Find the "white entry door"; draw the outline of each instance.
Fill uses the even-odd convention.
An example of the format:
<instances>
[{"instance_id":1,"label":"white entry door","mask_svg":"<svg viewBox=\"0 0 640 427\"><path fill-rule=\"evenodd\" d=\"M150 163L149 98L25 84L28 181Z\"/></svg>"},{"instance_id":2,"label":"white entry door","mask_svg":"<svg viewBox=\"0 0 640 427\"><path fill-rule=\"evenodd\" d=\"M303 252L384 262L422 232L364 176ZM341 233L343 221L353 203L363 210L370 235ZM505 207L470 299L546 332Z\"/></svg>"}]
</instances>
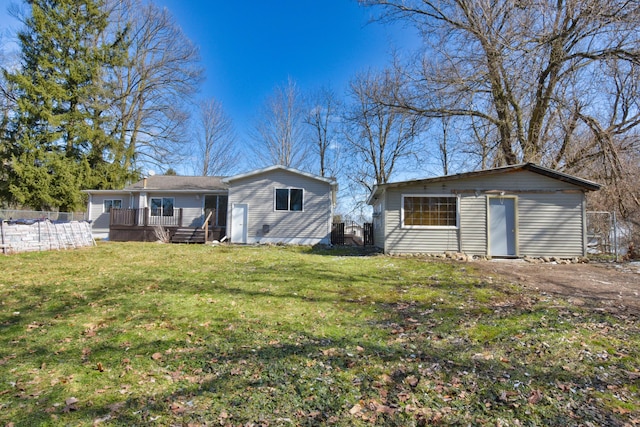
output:
<instances>
[{"instance_id":1,"label":"white entry door","mask_svg":"<svg viewBox=\"0 0 640 427\"><path fill-rule=\"evenodd\" d=\"M517 255L516 244L515 198L501 197L491 197L489 200L489 219L490 223L489 238L489 255L500 257L500 256L511 257Z\"/></svg>"},{"instance_id":2,"label":"white entry door","mask_svg":"<svg viewBox=\"0 0 640 427\"><path fill-rule=\"evenodd\" d=\"M248 204L234 204L232 208L231 237L231 243L238 243L247 244L247 228L248 208Z\"/></svg>"}]
</instances>

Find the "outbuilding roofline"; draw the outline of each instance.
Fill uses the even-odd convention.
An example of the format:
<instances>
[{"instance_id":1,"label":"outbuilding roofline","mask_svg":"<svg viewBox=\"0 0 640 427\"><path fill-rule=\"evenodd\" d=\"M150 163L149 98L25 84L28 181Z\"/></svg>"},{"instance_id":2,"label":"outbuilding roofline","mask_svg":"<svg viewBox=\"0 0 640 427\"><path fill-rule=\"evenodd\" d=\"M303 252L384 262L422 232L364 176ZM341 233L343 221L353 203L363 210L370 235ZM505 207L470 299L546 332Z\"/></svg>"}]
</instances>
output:
<instances>
[{"instance_id":1,"label":"outbuilding roofline","mask_svg":"<svg viewBox=\"0 0 640 427\"><path fill-rule=\"evenodd\" d=\"M422 179L395 182L384 184L375 185L372 190L366 204L372 205L374 200L388 188L395 188L405 186L420 184L428 184L490 175L525 170L532 172L575 185L589 191L596 191L602 188L600 184L538 165L533 163L521 163L523 164L512 165L482 170Z\"/></svg>"}]
</instances>

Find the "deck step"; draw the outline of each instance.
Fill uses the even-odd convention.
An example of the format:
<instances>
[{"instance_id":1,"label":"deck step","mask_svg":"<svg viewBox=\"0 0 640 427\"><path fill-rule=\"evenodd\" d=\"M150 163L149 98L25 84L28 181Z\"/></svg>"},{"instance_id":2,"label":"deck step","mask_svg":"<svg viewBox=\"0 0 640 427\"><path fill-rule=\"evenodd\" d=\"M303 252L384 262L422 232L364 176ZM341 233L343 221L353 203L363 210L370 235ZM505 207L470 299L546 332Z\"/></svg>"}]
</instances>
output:
<instances>
[{"instance_id":1,"label":"deck step","mask_svg":"<svg viewBox=\"0 0 640 427\"><path fill-rule=\"evenodd\" d=\"M205 243L205 233L204 229L196 228L178 228L171 238L171 243Z\"/></svg>"}]
</instances>

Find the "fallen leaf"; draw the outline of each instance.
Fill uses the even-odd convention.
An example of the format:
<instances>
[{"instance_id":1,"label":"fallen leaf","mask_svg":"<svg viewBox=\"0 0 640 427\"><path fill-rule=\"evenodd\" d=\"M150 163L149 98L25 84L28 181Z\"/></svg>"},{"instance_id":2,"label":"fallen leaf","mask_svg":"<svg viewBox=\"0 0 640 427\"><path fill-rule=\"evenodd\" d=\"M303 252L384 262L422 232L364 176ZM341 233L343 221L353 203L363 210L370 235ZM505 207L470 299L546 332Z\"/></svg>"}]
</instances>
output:
<instances>
[{"instance_id":1,"label":"fallen leaf","mask_svg":"<svg viewBox=\"0 0 640 427\"><path fill-rule=\"evenodd\" d=\"M67 413L78 410L76 405L79 401L76 397L72 397L65 400L65 405L66 405L63 409L63 413Z\"/></svg>"},{"instance_id":2,"label":"fallen leaf","mask_svg":"<svg viewBox=\"0 0 640 427\"><path fill-rule=\"evenodd\" d=\"M328 348L330 349L321 350L324 356L330 356L328 357L335 356L337 352L336 348Z\"/></svg>"},{"instance_id":3,"label":"fallen leaf","mask_svg":"<svg viewBox=\"0 0 640 427\"><path fill-rule=\"evenodd\" d=\"M376 412L392 415L395 413L395 409L390 407L390 406L375 403L375 408Z\"/></svg>"},{"instance_id":4,"label":"fallen leaf","mask_svg":"<svg viewBox=\"0 0 640 427\"><path fill-rule=\"evenodd\" d=\"M163 356L162 357L162 353L158 352L155 353L151 356L153 360L161 360Z\"/></svg>"},{"instance_id":5,"label":"fallen leaf","mask_svg":"<svg viewBox=\"0 0 640 427\"><path fill-rule=\"evenodd\" d=\"M116 412L120 410L125 406L125 402L117 402L107 406L110 411L112 412Z\"/></svg>"},{"instance_id":6,"label":"fallen leaf","mask_svg":"<svg viewBox=\"0 0 640 427\"><path fill-rule=\"evenodd\" d=\"M471 357L473 361L474 360L493 360L494 356L492 354L488 353L476 353Z\"/></svg>"},{"instance_id":7,"label":"fallen leaf","mask_svg":"<svg viewBox=\"0 0 640 427\"><path fill-rule=\"evenodd\" d=\"M170 405L170 410L175 414L180 414L186 411L185 407L178 403L175 402Z\"/></svg>"},{"instance_id":8,"label":"fallen leaf","mask_svg":"<svg viewBox=\"0 0 640 427\"><path fill-rule=\"evenodd\" d=\"M405 382L411 386L413 388L417 386L419 382L419 378L418 378L415 376L412 375L405 378Z\"/></svg>"},{"instance_id":9,"label":"fallen leaf","mask_svg":"<svg viewBox=\"0 0 640 427\"><path fill-rule=\"evenodd\" d=\"M111 415L107 414L106 416L97 418L93 420L93 426L96 426L101 424L111 419Z\"/></svg>"},{"instance_id":10,"label":"fallen leaf","mask_svg":"<svg viewBox=\"0 0 640 427\"><path fill-rule=\"evenodd\" d=\"M541 391L536 389L537 390L532 390L530 395L528 399L528 402L531 404L536 404L541 400L543 396Z\"/></svg>"},{"instance_id":11,"label":"fallen leaf","mask_svg":"<svg viewBox=\"0 0 640 427\"><path fill-rule=\"evenodd\" d=\"M349 411L350 414L353 415L357 415L361 413L363 409L363 407L359 404L355 404Z\"/></svg>"},{"instance_id":12,"label":"fallen leaf","mask_svg":"<svg viewBox=\"0 0 640 427\"><path fill-rule=\"evenodd\" d=\"M307 415L307 417L312 418L316 418L320 416L321 414L321 412L317 410L316 410L309 412Z\"/></svg>"},{"instance_id":13,"label":"fallen leaf","mask_svg":"<svg viewBox=\"0 0 640 427\"><path fill-rule=\"evenodd\" d=\"M409 400L410 396L407 392L399 392L397 396L399 401L401 402L405 402L405 401Z\"/></svg>"}]
</instances>

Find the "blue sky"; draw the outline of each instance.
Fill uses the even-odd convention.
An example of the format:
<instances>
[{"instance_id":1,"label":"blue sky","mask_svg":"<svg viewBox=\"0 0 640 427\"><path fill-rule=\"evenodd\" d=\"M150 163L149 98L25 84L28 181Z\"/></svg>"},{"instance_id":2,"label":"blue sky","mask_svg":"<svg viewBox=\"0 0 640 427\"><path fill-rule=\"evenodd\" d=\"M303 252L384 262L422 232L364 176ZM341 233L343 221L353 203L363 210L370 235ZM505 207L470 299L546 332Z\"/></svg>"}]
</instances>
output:
<instances>
[{"instance_id":1,"label":"blue sky","mask_svg":"<svg viewBox=\"0 0 640 427\"><path fill-rule=\"evenodd\" d=\"M251 142L246 132L253 128L253 122L266 97L291 77L303 92L312 91L322 86L330 86L339 94L344 93L349 81L356 73L365 71L369 68L382 68L387 64L392 50L415 46L418 39L414 31L400 26L384 25L370 21L376 10L359 6L356 0L248 0L241 2L222 0L154 0L157 5L168 9L187 36L199 47L206 78L201 88L200 98L215 98L222 102L226 112L233 120L241 142ZM8 26L15 28L18 24L7 17L7 9L12 2L24 6L24 1L0 0L0 31L6 35Z\"/></svg>"},{"instance_id":2,"label":"blue sky","mask_svg":"<svg viewBox=\"0 0 640 427\"><path fill-rule=\"evenodd\" d=\"M288 77L294 78L303 92L324 86L330 86L340 93L346 88L349 80L356 73L371 67L384 67L392 48L415 42L413 32L399 27L391 27L369 22L374 11L360 7L355 0L278 0L274 1L252 0L241 2L214 0L157 0L155 4L168 7L188 37L200 47L201 58L206 71L206 80L203 85L201 96L205 98L213 97L222 102L227 112L233 119L238 131L251 126L251 122L265 99L277 85L286 83Z\"/></svg>"}]
</instances>

